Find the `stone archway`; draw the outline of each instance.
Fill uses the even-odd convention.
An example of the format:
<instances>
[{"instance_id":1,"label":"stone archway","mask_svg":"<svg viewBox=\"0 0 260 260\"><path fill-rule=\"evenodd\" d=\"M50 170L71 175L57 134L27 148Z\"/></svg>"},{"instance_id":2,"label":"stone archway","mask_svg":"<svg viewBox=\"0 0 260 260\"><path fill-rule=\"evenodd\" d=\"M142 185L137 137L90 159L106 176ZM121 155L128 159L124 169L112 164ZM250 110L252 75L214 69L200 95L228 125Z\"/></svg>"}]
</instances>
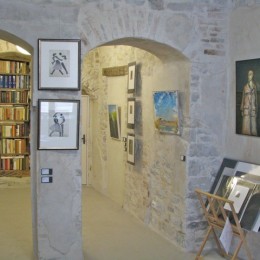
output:
<instances>
[{"instance_id":1,"label":"stone archway","mask_svg":"<svg viewBox=\"0 0 260 260\"><path fill-rule=\"evenodd\" d=\"M180 155L186 154L188 146L188 129L186 125L189 117L189 89L190 67L189 60L178 51L167 45L146 39L132 38L125 38L109 42L90 51L84 59L83 74L88 80L87 85L91 87L94 86L100 90L96 95L92 118L95 118L92 160L95 156L95 161L92 166L94 176L93 186L107 196L111 196L109 189L109 174L108 169L110 153L116 156L116 151L109 151L107 130L108 128L106 115L108 88L109 83L106 77L102 76L102 67L122 66L134 61L137 63L137 90L134 96L138 105L136 119L135 133L137 144L137 163L134 167L127 165L121 170L125 172L125 198L123 206L126 210L135 216L172 242L185 248L185 207L186 173L185 165L180 159ZM178 90L180 95L180 107L182 122L181 136L167 135L162 135L155 131L153 120L153 112L152 91L169 91ZM123 114L126 108L121 100L122 108ZM132 131L128 130L125 134Z\"/></svg>"}]
</instances>

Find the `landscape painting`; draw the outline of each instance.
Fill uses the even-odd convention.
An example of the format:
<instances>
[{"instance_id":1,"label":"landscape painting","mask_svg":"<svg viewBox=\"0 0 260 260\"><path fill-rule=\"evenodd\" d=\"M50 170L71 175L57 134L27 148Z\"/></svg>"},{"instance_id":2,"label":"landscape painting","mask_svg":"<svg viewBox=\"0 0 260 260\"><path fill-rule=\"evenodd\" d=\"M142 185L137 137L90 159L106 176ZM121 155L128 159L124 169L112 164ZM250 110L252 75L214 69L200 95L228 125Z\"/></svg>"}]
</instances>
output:
<instances>
[{"instance_id":1,"label":"landscape painting","mask_svg":"<svg viewBox=\"0 0 260 260\"><path fill-rule=\"evenodd\" d=\"M154 92L153 96L154 106L154 117L155 115L154 123L156 128L160 133L173 134L179 135L180 133L179 120L179 116L178 91L160 91L158 92Z\"/></svg>"},{"instance_id":2,"label":"landscape painting","mask_svg":"<svg viewBox=\"0 0 260 260\"><path fill-rule=\"evenodd\" d=\"M111 138L120 140L120 110L118 106L114 104L110 104L109 106L108 104L109 123L110 132L110 136Z\"/></svg>"}]
</instances>

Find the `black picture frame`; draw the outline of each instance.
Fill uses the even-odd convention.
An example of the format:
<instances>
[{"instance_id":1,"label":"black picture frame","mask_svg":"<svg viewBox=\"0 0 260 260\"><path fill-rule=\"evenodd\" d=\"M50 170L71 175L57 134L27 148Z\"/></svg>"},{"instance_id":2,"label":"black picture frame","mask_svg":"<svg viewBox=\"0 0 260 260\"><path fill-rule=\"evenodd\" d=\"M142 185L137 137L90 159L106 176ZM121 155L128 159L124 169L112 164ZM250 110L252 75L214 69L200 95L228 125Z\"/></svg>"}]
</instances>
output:
<instances>
[{"instance_id":1,"label":"black picture frame","mask_svg":"<svg viewBox=\"0 0 260 260\"><path fill-rule=\"evenodd\" d=\"M136 62L132 62L128 64L128 93L135 93L136 83Z\"/></svg>"},{"instance_id":2,"label":"black picture frame","mask_svg":"<svg viewBox=\"0 0 260 260\"><path fill-rule=\"evenodd\" d=\"M127 128L132 129L136 128L135 127L135 98L128 98L127 103Z\"/></svg>"},{"instance_id":3,"label":"black picture frame","mask_svg":"<svg viewBox=\"0 0 260 260\"><path fill-rule=\"evenodd\" d=\"M38 39L38 90L73 90L77 91L80 90L80 83L81 63L80 59L81 51L81 41L78 39Z\"/></svg>"},{"instance_id":4,"label":"black picture frame","mask_svg":"<svg viewBox=\"0 0 260 260\"><path fill-rule=\"evenodd\" d=\"M79 150L79 126L80 104L80 100L68 100L46 99L39 99L38 102L38 150Z\"/></svg>"},{"instance_id":5,"label":"black picture frame","mask_svg":"<svg viewBox=\"0 0 260 260\"><path fill-rule=\"evenodd\" d=\"M128 134L127 137L127 162L130 164L135 165L135 135L133 134Z\"/></svg>"},{"instance_id":6,"label":"black picture frame","mask_svg":"<svg viewBox=\"0 0 260 260\"><path fill-rule=\"evenodd\" d=\"M259 118L260 104L260 58L255 59L241 60L236 61L236 134L243 135L259 137L260 135L260 122ZM251 80L252 84L248 84Z\"/></svg>"}]
</instances>

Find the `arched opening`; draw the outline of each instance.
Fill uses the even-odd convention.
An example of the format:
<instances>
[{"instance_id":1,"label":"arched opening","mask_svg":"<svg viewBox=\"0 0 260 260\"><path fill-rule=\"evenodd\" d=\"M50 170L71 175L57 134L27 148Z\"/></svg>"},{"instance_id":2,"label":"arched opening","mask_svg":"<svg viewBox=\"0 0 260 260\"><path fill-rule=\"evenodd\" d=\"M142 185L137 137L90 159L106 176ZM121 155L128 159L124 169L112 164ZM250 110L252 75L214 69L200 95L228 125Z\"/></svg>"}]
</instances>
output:
<instances>
[{"instance_id":1,"label":"arched opening","mask_svg":"<svg viewBox=\"0 0 260 260\"><path fill-rule=\"evenodd\" d=\"M185 155L187 150L189 134L188 126L189 110L189 93L190 64L188 59L178 51L167 45L145 39L125 38L107 43L92 50L84 57L82 73L83 82L82 93L90 96L90 132L88 160L89 182L92 187L116 202L130 213L164 237L184 248L185 234L185 211L186 171L185 164L180 159L181 155ZM178 91L179 95L180 127L180 135L164 134L157 131L154 125L154 112L153 93L158 91ZM135 93L131 94L127 92L128 75L112 76L102 76L102 69L125 66L132 62L136 62L136 86ZM121 140L115 140L110 136L108 114L108 107L112 104L117 105L121 112ZM135 135L135 165L127 163L127 153L124 149L123 137L127 137L129 133ZM127 127L127 102L129 98L134 98L136 107L135 120L135 128L131 129ZM181 200L183 207L177 206Z\"/></svg>"},{"instance_id":2,"label":"arched opening","mask_svg":"<svg viewBox=\"0 0 260 260\"><path fill-rule=\"evenodd\" d=\"M0 78L1 106L1 121L0 125L1 129L1 172L0 176L1 210L0 223L1 221L1 257L6 258L14 258L22 256L26 258L31 258L33 254L32 207L34 206L32 196L33 180L31 172L33 171L31 163L32 159L30 146L31 142L30 137L32 132L31 127L30 118L32 91L32 60L33 48L25 41L5 31L0 30L0 44L1 74ZM9 110L11 115L6 114ZM26 49L27 53L23 54Z\"/></svg>"}]
</instances>

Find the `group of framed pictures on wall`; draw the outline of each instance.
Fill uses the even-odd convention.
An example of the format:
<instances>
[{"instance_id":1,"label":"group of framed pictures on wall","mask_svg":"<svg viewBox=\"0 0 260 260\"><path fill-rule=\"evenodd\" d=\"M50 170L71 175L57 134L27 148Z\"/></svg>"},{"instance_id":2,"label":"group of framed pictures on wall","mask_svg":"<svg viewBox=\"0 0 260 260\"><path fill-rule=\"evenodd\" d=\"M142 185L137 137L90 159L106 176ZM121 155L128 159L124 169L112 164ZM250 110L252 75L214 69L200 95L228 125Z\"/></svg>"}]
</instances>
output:
<instances>
[{"instance_id":1,"label":"group of framed pictures on wall","mask_svg":"<svg viewBox=\"0 0 260 260\"><path fill-rule=\"evenodd\" d=\"M136 62L133 62L128 64L128 94L133 95L130 97L128 97L127 104L127 127L128 129L132 129L134 131L135 128L135 107L136 103L134 95L135 94L136 82ZM127 162L134 165L135 163L135 145L136 141L135 140L135 136L134 132L129 134L128 132L127 137Z\"/></svg>"},{"instance_id":2,"label":"group of framed pictures on wall","mask_svg":"<svg viewBox=\"0 0 260 260\"><path fill-rule=\"evenodd\" d=\"M38 80L38 90L61 90L80 91L80 40L40 39L38 41ZM79 149L79 126L80 104L80 100L56 99L38 99L38 150L75 150Z\"/></svg>"},{"instance_id":3,"label":"group of framed pictures on wall","mask_svg":"<svg viewBox=\"0 0 260 260\"><path fill-rule=\"evenodd\" d=\"M133 133L135 126L135 98L134 98L136 83L136 62L132 62L127 65L125 71L124 75L128 75L127 92L131 97L128 97L127 102L127 127L131 133L127 133L127 138L123 137L123 141L125 142L125 151L127 151L127 162L134 165L135 163L135 134ZM108 104L109 125L110 131L110 138L117 140L121 140L121 109L118 105L114 104Z\"/></svg>"}]
</instances>

